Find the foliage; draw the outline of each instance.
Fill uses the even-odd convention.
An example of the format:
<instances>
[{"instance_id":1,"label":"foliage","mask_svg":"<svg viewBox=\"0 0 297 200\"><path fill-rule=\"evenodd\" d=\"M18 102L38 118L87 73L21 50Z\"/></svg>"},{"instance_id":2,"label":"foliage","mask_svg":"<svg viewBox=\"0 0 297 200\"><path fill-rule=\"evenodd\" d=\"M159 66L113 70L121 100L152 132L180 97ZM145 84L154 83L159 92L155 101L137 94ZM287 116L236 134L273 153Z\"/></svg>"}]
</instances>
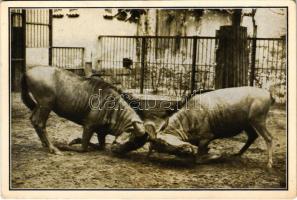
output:
<instances>
[{"instance_id":1,"label":"foliage","mask_svg":"<svg viewBox=\"0 0 297 200\"><path fill-rule=\"evenodd\" d=\"M173 9L169 10L163 10L161 11L166 11L167 19L166 18L167 23L172 23L170 22L179 20L179 17L186 14L194 18L194 20L198 20L202 17L204 13L208 12L219 13L217 14L229 15L233 13L232 9ZM138 23L142 15L146 15L149 11L146 9L117 9L117 11L113 16L111 13L110 9L105 9L108 13L107 15L103 15L105 19L109 19L111 20L115 18L120 21L127 21L131 23Z\"/></svg>"},{"instance_id":2,"label":"foliage","mask_svg":"<svg viewBox=\"0 0 297 200\"><path fill-rule=\"evenodd\" d=\"M127 21L131 23L138 23L140 19L141 15L143 15L147 13L147 10L145 9L117 9L117 13L114 15L104 15L104 18L107 19L113 19L115 18L120 21Z\"/></svg>"},{"instance_id":3,"label":"foliage","mask_svg":"<svg viewBox=\"0 0 297 200\"><path fill-rule=\"evenodd\" d=\"M177 69L174 69L174 66L171 64L151 64L147 69L146 74L147 74L151 84L152 91L154 94L158 94L164 90L168 91L165 93L174 93L174 95L185 95L190 89L190 85L191 71L189 70L185 67Z\"/></svg>"}]
</instances>

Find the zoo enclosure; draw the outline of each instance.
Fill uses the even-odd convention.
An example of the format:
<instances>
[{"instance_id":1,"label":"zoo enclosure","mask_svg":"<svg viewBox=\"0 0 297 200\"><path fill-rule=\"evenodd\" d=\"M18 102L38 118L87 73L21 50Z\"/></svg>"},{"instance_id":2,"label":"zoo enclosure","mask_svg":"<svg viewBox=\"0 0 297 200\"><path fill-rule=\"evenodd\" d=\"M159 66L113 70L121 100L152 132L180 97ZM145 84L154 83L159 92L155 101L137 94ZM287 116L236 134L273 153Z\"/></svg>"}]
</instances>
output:
<instances>
[{"instance_id":1,"label":"zoo enclosure","mask_svg":"<svg viewBox=\"0 0 297 200\"><path fill-rule=\"evenodd\" d=\"M141 93L146 92L154 94L169 95L176 95L180 96L188 93L193 90L214 89L216 76L215 71L217 64L216 56L218 45L218 37L205 37L195 36L191 37L159 36L99 36L99 46L97 70L105 79L126 89ZM248 69L247 77L249 81L248 85L260 87L268 89L273 84L277 85L277 92L280 99L285 97L286 67L286 38L247 38L248 65ZM231 52L225 52L227 58Z\"/></svg>"},{"instance_id":2,"label":"zoo enclosure","mask_svg":"<svg viewBox=\"0 0 297 200\"><path fill-rule=\"evenodd\" d=\"M125 89L138 93L148 92L154 94L181 96L193 90L206 89L211 89L215 87L214 83L216 78L215 69L217 65L217 59L218 37L205 37L195 36L191 37L167 36L99 36L99 51L97 55L98 62L95 68L105 79L115 84L121 85ZM48 48L48 64L51 65L72 70L78 70L82 71L84 67L84 48L80 47L53 47L52 30L52 11L48 9L11 9L11 57L12 64L11 71L12 90L17 90L19 87L20 78L26 67L26 48ZM260 87L267 88L273 83L279 84L277 91L280 98L284 99L286 87L286 38L247 38L248 58L248 73L249 85L254 85ZM226 52L226 58L231 53Z\"/></svg>"}]
</instances>

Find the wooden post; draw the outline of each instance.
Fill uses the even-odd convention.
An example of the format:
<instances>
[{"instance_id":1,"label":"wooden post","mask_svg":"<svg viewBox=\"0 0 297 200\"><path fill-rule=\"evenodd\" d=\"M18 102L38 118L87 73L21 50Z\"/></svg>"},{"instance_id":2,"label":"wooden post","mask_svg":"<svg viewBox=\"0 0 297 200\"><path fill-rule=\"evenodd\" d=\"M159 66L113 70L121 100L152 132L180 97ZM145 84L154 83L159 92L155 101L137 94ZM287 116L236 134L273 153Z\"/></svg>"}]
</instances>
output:
<instances>
[{"instance_id":1,"label":"wooden post","mask_svg":"<svg viewBox=\"0 0 297 200\"><path fill-rule=\"evenodd\" d=\"M219 42L218 48L216 54L217 61L216 70L216 76L215 87L216 89L228 87L236 87L248 85L248 59L247 36L247 28L239 26L221 26L220 30L216 32Z\"/></svg>"},{"instance_id":2,"label":"wooden post","mask_svg":"<svg viewBox=\"0 0 297 200\"><path fill-rule=\"evenodd\" d=\"M195 81L196 69L196 60L197 44L197 37L194 37L193 40L193 50L192 55L193 53L192 62L192 66L191 81L191 93L193 93L195 89L195 85L196 79Z\"/></svg>"}]
</instances>

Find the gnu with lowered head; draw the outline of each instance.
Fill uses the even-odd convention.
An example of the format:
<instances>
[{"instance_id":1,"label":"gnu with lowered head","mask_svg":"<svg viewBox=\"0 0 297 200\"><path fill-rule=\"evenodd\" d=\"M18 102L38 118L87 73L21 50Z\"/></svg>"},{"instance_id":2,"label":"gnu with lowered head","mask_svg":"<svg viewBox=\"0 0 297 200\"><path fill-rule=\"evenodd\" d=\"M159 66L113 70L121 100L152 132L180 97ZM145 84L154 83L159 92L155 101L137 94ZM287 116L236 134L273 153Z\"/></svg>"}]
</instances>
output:
<instances>
[{"instance_id":1,"label":"gnu with lowered head","mask_svg":"<svg viewBox=\"0 0 297 200\"><path fill-rule=\"evenodd\" d=\"M150 131L150 135L155 135L150 139L151 143L151 148L157 151L180 155L204 156L208 154L208 146L211 141L215 139L232 137L244 131L245 131L248 137L246 144L241 149L237 155L241 155L246 151L259 135L263 137L267 145L268 159L267 167L272 168L272 137L266 127L266 120L269 109L274 101L269 92L263 89L252 87L239 87L237 88L230 88L222 89L197 95L190 99L184 106L184 107L170 117L161 127L157 132L153 123L146 124L146 129Z\"/></svg>"},{"instance_id":2,"label":"gnu with lowered head","mask_svg":"<svg viewBox=\"0 0 297 200\"><path fill-rule=\"evenodd\" d=\"M147 139L143 123L138 115L121 96L121 91L100 79L87 78L81 77L69 71L53 67L45 66L38 66L28 70L24 75L22 79L22 100L27 107L32 110L32 114L30 118L31 122L37 133L41 141L43 146L47 147L51 153L60 154L62 153L56 148L48 138L46 130L46 123L50 112L53 111L58 115L83 126L82 143L81 147L70 146L61 144L60 148L66 150L70 150L82 152L87 151L93 133L96 132L99 140L99 145L104 149L106 133L118 136L125 132L130 132L132 136L125 143L121 144L115 143L112 149L117 153L125 153L136 149L144 145ZM101 93L101 97L99 105L100 109L92 109L90 105L90 100L91 96L98 93L99 90ZM110 99L113 99L113 103L112 108L107 104ZM34 99L31 99L30 92Z\"/></svg>"}]
</instances>

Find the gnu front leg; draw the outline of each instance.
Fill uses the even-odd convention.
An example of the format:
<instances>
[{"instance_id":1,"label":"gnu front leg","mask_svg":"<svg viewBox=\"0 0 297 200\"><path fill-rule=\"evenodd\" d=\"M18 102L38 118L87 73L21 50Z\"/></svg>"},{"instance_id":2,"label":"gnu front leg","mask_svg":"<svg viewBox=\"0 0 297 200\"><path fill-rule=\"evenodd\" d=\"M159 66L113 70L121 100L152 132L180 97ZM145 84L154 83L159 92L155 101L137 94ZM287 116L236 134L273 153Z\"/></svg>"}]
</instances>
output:
<instances>
[{"instance_id":1,"label":"gnu front leg","mask_svg":"<svg viewBox=\"0 0 297 200\"><path fill-rule=\"evenodd\" d=\"M69 146L71 145L77 143L75 142L80 142L80 140L78 139L73 140L69 145L57 145L60 150L69 151L84 152L88 151L88 147L90 143L90 140L93 134L94 133L92 129L88 127L84 127L82 138L81 140L81 147Z\"/></svg>"},{"instance_id":2,"label":"gnu front leg","mask_svg":"<svg viewBox=\"0 0 297 200\"><path fill-rule=\"evenodd\" d=\"M101 134L97 132L97 136L99 144L96 144L89 142L89 147L95 150L104 150L105 148L105 142L106 144L105 140L106 136L105 134ZM69 146L71 146L77 144L82 144L82 138L75 138L77 139L73 139L69 144Z\"/></svg>"},{"instance_id":3,"label":"gnu front leg","mask_svg":"<svg viewBox=\"0 0 297 200\"><path fill-rule=\"evenodd\" d=\"M182 157L195 157L198 152L198 147L191 144L187 142L182 141L181 139L176 136L168 134L159 134L155 139L151 141L151 148L156 151L162 153L167 153L176 155Z\"/></svg>"}]
</instances>

